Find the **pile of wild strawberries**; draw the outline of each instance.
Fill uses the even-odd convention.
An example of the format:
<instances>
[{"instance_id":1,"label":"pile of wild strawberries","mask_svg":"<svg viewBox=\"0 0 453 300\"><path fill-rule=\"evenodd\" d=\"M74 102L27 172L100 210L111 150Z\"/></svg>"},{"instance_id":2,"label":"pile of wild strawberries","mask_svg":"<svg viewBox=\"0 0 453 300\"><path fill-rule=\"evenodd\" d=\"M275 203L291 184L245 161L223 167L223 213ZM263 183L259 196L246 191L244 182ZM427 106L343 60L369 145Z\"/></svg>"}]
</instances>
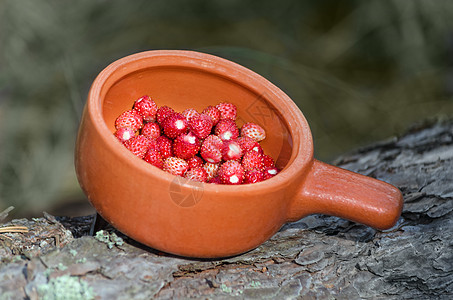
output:
<instances>
[{"instance_id":1,"label":"pile of wild strawberries","mask_svg":"<svg viewBox=\"0 0 453 300\"><path fill-rule=\"evenodd\" d=\"M273 158L265 154L259 142L266 138L265 130L257 124L251 123L246 123L239 129L236 124L237 108L232 103L222 102L215 106L208 106L200 113L191 108L185 110L181 113L176 112L168 106L159 107L149 96L145 95L134 102L133 109L123 112L115 121L116 132L114 134L123 145L134 154L154 166L175 175L202 182L221 184L242 184L259 182L274 176L279 172L275 165Z\"/></svg>"}]
</instances>

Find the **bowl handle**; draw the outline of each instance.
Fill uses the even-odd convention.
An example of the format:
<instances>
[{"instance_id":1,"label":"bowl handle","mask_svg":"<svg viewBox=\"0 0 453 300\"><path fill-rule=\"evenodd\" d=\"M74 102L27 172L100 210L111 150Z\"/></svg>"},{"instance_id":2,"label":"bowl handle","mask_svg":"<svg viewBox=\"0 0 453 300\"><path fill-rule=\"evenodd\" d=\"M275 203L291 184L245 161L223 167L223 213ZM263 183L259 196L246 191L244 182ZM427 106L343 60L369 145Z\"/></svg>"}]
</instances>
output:
<instances>
[{"instance_id":1,"label":"bowl handle","mask_svg":"<svg viewBox=\"0 0 453 300\"><path fill-rule=\"evenodd\" d=\"M300 191L299 191L290 207L288 221L295 221L309 214L318 213L336 216L379 229L388 229L395 225L400 216L403 204L403 198L401 192L394 186L379 180L314 160Z\"/></svg>"}]
</instances>

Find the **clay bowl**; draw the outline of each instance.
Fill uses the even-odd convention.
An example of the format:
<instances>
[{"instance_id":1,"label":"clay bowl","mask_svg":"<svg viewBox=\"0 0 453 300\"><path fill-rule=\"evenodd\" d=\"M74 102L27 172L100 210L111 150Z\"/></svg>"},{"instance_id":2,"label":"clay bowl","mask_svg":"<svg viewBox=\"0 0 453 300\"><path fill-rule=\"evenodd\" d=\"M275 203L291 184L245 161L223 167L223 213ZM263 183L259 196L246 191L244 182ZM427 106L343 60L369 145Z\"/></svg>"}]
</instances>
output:
<instances>
[{"instance_id":1,"label":"clay bowl","mask_svg":"<svg viewBox=\"0 0 453 300\"><path fill-rule=\"evenodd\" d=\"M381 229L391 228L400 216L402 205L402 195L398 189L386 183L323 163L313 158L313 144L309 125L300 110L285 93L261 76L237 64L215 56L189 51L149 51L136 54L117 60L102 71L95 80L90 90L80 126L75 150L75 166L79 182L88 199L102 217L120 231L139 242L156 249L181 256L208 258L232 256L253 249L274 235L284 223L294 221L310 214L319 213L333 215ZM266 153L275 158L277 166L283 170L276 176L260 183L235 186L196 183L172 175L154 167L130 153L113 135L115 118L122 112L132 107L134 100L147 93L160 105L168 105L178 111L191 107L200 111L207 106L227 100L238 107L238 126L247 121L256 122L266 130L268 136L261 144Z\"/></svg>"}]
</instances>

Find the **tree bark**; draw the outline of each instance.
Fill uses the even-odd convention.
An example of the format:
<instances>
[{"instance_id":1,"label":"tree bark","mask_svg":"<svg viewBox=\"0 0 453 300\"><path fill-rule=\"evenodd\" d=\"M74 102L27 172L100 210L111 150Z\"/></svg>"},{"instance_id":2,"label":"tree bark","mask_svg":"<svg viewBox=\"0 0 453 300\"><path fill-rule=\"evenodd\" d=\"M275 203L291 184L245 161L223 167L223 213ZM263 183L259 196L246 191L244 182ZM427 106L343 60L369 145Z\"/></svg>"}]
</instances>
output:
<instances>
[{"instance_id":1,"label":"tree bark","mask_svg":"<svg viewBox=\"0 0 453 300\"><path fill-rule=\"evenodd\" d=\"M78 295L82 298L117 299L228 298L262 298L283 299L294 298L377 299L452 299L453 292L453 120L414 126L403 136L374 144L339 157L333 162L338 166L394 184L403 192L405 201L402 216L395 227L389 230L381 231L335 217L314 215L286 225L266 243L245 254L221 260L194 260L167 255L134 242L111 228L98 232L95 237L89 235L93 216L73 218L51 216L45 213L43 218L14 220L1 226L28 226L29 233L0 233L0 299L39 299L56 295Z\"/></svg>"}]
</instances>

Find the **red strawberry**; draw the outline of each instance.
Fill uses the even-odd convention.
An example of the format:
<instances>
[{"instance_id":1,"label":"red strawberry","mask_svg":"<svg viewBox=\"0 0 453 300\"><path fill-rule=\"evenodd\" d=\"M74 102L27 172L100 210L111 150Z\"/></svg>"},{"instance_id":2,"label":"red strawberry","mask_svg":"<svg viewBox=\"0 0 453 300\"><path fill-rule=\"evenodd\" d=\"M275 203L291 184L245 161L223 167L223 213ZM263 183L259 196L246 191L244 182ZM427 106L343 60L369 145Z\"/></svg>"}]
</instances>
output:
<instances>
[{"instance_id":1,"label":"red strawberry","mask_svg":"<svg viewBox=\"0 0 453 300\"><path fill-rule=\"evenodd\" d=\"M221 149L214 146L215 145L209 144L202 144L200 151L200 154L203 159L208 162L212 163L216 163L220 162L222 158Z\"/></svg>"},{"instance_id":2,"label":"red strawberry","mask_svg":"<svg viewBox=\"0 0 453 300\"><path fill-rule=\"evenodd\" d=\"M163 170L170 173L174 175L183 176L183 175L188 169L188 163L183 159L176 157L169 157L164 160L163 166Z\"/></svg>"},{"instance_id":3,"label":"red strawberry","mask_svg":"<svg viewBox=\"0 0 453 300\"><path fill-rule=\"evenodd\" d=\"M244 184L253 183L259 182L264 180L264 176L262 171L256 170L251 170L245 172Z\"/></svg>"},{"instance_id":4,"label":"red strawberry","mask_svg":"<svg viewBox=\"0 0 453 300\"><path fill-rule=\"evenodd\" d=\"M213 126L212 121L212 120L209 116L201 114L199 114L191 117L191 118L188 122L189 128L198 138L203 139L207 137L211 132L212 126Z\"/></svg>"},{"instance_id":5,"label":"red strawberry","mask_svg":"<svg viewBox=\"0 0 453 300\"><path fill-rule=\"evenodd\" d=\"M149 145L148 150L152 148L158 150L159 150L157 146L157 143L155 139L149 139L148 137L149 143Z\"/></svg>"},{"instance_id":6,"label":"red strawberry","mask_svg":"<svg viewBox=\"0 0 453 300\"><path fill-rule=\"evenodd\" d=\"M241 136L246 136L253 139L258 142L264 140L266 136L265 130L260 126L254 123L245 123L241 128Z\"/></svg>"},{"instance_id":7,"label":"red strawberry","mask_svg":"<svg viewBox=\"0 0 453 300\"><path fill-rule=\"evenodd\" d=\"M206 162L203 166L203 167L207 173L207 179L209 180L216 176L217 176L218 171L219 167L219 163L212 163Z\"/></svg>"},{"instance_id":8,"label":"red strawberry","mask_svg":"<svg viewBox=\"0 0 453 300\"><path fill-rule=\"evenodd\" d=\"M183 115L179 113L174 113L165 119L162 123L162 127L164 132L166 136L172 139L173 139L182 134L187 132L188 130L188 125L187 121Z\"/></svg>"},{"instance_id":9,"label":"red strawberry","mask_svg":"<svg viewBox=\"0 0 453 300\"><path fill-rule=\"evenodd\" d=\"M189 132L188 134L182 134L177 137L173 142L172 148L174 156L184 159L188 159L195 156L198 152L200 149L201 142L200 141L193 133Z\"/></svg>"},{"instance_id":10,"label":"red strawberry","mask_svg":"<svg viewBox=\"0 0 453 300\"><path fill-rule=\"evenodd\" d=\"M218 137L214 135L209 135L203 142L201 146L200 153L201 157L206 161L212 163L216 163L220 162L222 158L221 148L223 144L223 142Z\"/></svg>"},{"instance_id":11,"label":"red strawberry","mask_svg":"<svg viewBox=\"0 0 453 300\"><path fill-rule=\"evenodd\" d=\"M128 140L124 143L125 147L129 150L135 155L141 158L143 158L148 150L152 142L149 139L142 135L138 135L138 136L132 138Z\"/></svg>"},{"instance_id":12,"label":"red strawberry","mask_svg":"<svg viewBox=\"0 0 453 300\"><path fill-rule=\"evenodd\" d=\"M208 183L215 184L222 184L222 182L219 176L216 176L208 180Z\"/></svg>"},{"instance_id":13,"label":"red strawberry","mask_svg":"<svg viewBox=\"0 0 453 300\"><path fill-rule=\"evenodd\" d=\"M134 104L134 109L137 110L142 117L144 121L149 122L154 122L156 118L156 113L158 109L157 104L148 96L146 95L136 100Z\"/></svg>"},{"instance_id":14,"label":"red strawberry","mask_svg":"<svg viewBox=\"0 0 453 300\"><path fill-rule=\"evenodd\" d=\"M214 135L209 135L203 140L203 144L211 144L216 147L219 148L221 148L223 144L223 142L218 136Z\"/></svg>"},{"instance_id":15,"label":"red strawberry","mask_svg":"<svg viewBox=\"0 0 453 300\"><path fill-rule=\"evenodd\" d=\"M159 136L156 140L157 148L161 154L164 159L169 157L173 155L172 148L172 144L171 140L164 136Z\"/></svg>"},{"instance_id":16,"label":"red strawberry","mask_svg":"<svg viewBox=\"0 0 453 300\"><path fill-rule=\"evenodd\" d=\"M236 125L234 121L227 119L223 120L220 120L216 126L215 129L215 134L221 139L224 141L233 140L237 138L239 134L239 130Z\"/></svg>"},{"instance_id":17,"label":"red strawberry","mask_svg":"<svg viewBox=\"0 0 453 300\"><path fill-rule=\"evenodd\" d=\"M114 135L118 138L119 141L123 143L128 140L135 136L135 132L132 128L128 127L121 127L116 131Z\"/></svg>"},{"instance_id":18,"label":"red strawberry","mask_svg":"<svg viewBox=\"0 0 453 300\"><path fill-rule=\"evenodd\" d=\"M140 129L143 125L143 120L140 114L135 110L128 110L124 112L116 119L115 124L116 129L118 129L124 127L129 127L133 130L135 131Z\"/></svg>"},{"instance_id":19,"label":"red strawberry","mask_svg":"<svg viewBox=\"0 0 453 300\"><path fill-rule=\"evenodd\" d=\"M154 166L158 168L163 169L163 160L162 156L158 150L157 151L157 147L153 147L149 148L144 157L144 160Z\"/></svg>"},{"instance_id":20,"label":"red strawberry","mask_svg":"<svg viewBox=\"0 0 453 300\"><path fill-rule=\"evenodd\" d=\"M253 151L250 151L245 153L242 159L242 164L243 168L247 171L253 170L257 170L262 171L264 167L264 163L262 155L257 152Z\"/></svg>"},{"instance_id":21,"label":"red strawberry","mask_svg":"<svg viewBox=\"0 0 453 300\"><path fill-rule=\"evenodd\" d=\"M244 170L240 163L236 161L232 160L229 160L221 165L219 169L218 174L222 182L221 183L234 185L241 184L244 179Z\"/></svg>"},{"instance_id":22,"label":"red strawberry","mask_svg":"<svg viewBox=\"0 0 453 300\"><path fill-rule=\"evenodd\" d=\"M251 151L253 151L259 153L261 155L265 154L264 153L264 151L261 146L257 141L252 148Z\"/></svg>"},{"instance_id":23,"label":"red strawberry","mask_svg":"<svg viewBox=\"0 0 453 300\"><path fill-rule=\"evenodd\" d=\"M187 108L189 109L185 109L182 113L182 114L186 119L188 121L194 116L199 115L199 114L196 110L192 108Z\"/></svg>"},{"instance_id":24,"label":"red strawberry","mask_svg":"<svg viewBox=\"0 0 453 300\"><path fill-rule=\"evenodd\" d=\"M244 153L250 151L255 151L261 154L263 154L263 151L259 143L252 139L248 137L240 136L242 137L238 137L236 140L239 144L243 150Z\"/></svg>"},{"instance_id":25,"label":"red strawberry","mask_svg":"<svg viewBox=\"0 0 453 300\"><path fill-rule=\"evenodd\" d=\"M231 103L225 102L223 102L216 105L216 107L220 112L220 120L228 119L231 120L235 121L237 116L237 109L235 105Z\"/></svg>"},{"instance_id":26,"label":"red strawberry","mask_svg":"<svg viewBox=\"0 0 453 300\"><path fill-rule=\"evenodd\" d=\"M209 106L203 110L202 113L204 115L205 115L209 116L212 120L213 126L215 126L218 122L220 120L220 116L221 114L219 110L215 107L213 106Z\"/></svg>"},{"instance_id":27,"label":"red strawberry","mask_svg":"<svg viewBox=\"0 0 453 300\"><path fill-rule=\"evenodd\" d=\"M203 159L201 157L197 156L194 156L186 160L189 165L189 169L192 169L198 167L202 167L203 165Z\"/></svg>"},{"instance_id":28,"label":"red strawberry","mask_svg":"<svg viewBox=\"0 0 453 300\"><path fill-rule=\"evenodd\" d=\"M239 144L235 141L225 141L223 145L221 150L222 152L222 159L226 161L227 160L239 160L242 156L243 152Z\"/></svg>"},{"instance_id":29,"label":"red strawberry","mask_svg":"<svg viewBox=\"0 0 453 300\"><path fill-rule=\"evenodd\" d=\"M193 180L200 182L207 182L207 174L205 170L201 167L198 167L190 169L189 170L185 172L184 177L188 179Z\"/></svg>"},{"instance_id":30,"label":"red strawberry","mask_svg":"<svg viewBox=\"0 0 453 300\"><path fill-rule=\"evenodd\" d=\"M241 148L244 152L248 152L249 151L255 146L256 143L257 142L252 139L248 137L246 137L240 136L242 137L238 137L236 140L239 144Z\"/></svg>"},{"instance_id":31,"label":"red strawberry","mask_svg":"<svg viewBox=\"0 0 453 300\"><path fill-rule=\"evenodd\" d=\"M267 167L269 168L265 168L263 172L264 180L268 179L275 176L275 175L279 173L279 170L275 167Z\"/></svg>"},{"instance_id":32,"label":"red strawberry","mask_svg":"<svg viewBox=\"0 0 453 300\"><path fill-rule=\"evenodd\" d=\"M275 167L275 163L273 158L271 156L263 154L263 160L264 168L271 167Z\"/></svg>"},{"instance_id":33,"label":"red strawberry","mask_svg":"<svg viewBox=\"0 0 453 300\"><path fill-rule=\"evenodd\" d=\"M175 113L175 111L171 108L167 106L163 106L159 108L158 109L156 115L157 122L160 124L162 124L162 123L166 118Z\"/></svg>"},{"instance_id":34,"label":"red strawberry","mask_svg":"<svg viewBox=\"0 0 453 300\"><path fill-rule=\"evenodd\" d=\"M149 138L150 139L158 139L156 138L160 136L160 128L158 124L157 123L149 122L144 125L141 131L141 134Z\"/></svg>"}]
</instances>

